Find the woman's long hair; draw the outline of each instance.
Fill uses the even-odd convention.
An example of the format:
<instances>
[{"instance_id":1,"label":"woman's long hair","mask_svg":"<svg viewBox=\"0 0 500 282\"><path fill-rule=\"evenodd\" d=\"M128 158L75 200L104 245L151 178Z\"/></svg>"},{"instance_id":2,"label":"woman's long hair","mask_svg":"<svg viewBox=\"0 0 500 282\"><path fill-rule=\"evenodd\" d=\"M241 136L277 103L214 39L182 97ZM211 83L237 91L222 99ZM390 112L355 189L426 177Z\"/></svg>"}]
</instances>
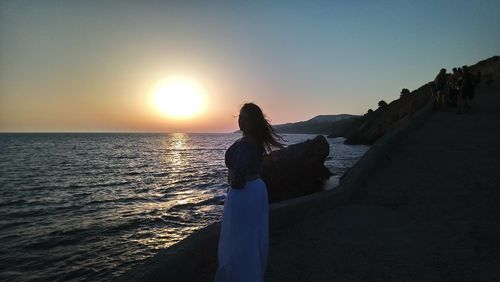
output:
<instances>
[{"instance_id":1,"label":"woman's long hair","mask_svg":"<svg viewBox=\"0 0 500 282\"><path fill-rule=\"evenodd\" d=\"M253 103L245 103L241 108L240 113L243 112L247 113L250 124L249 132L244 133L254 137L260 146L261 145L267 152L271 152L273 148L284 148L284 140L274 129L264 115L260 107Z\"/></svg>"}]
</instances>

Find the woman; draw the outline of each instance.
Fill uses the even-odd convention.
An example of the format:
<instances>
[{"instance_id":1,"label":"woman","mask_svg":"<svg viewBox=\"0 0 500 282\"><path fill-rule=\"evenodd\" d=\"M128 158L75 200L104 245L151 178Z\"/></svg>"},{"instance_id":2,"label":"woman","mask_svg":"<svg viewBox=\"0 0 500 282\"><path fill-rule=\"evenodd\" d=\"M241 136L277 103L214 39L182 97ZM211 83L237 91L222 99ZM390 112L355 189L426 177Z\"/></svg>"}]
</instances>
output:
<instances>
[{"instance_id":1,"label":"woman","mask_svg":"<svg viewBox=\"0 0 500 282\"><path fill-rule=\"evenodd\" d=\"M216 274L215 281L263 281L267 261L268 249L268 201L266 184L261 180L259 174L260 166L265 153L271 151L272 147L283 148L283 140L274 130L264 116L261 109L253 103L247 103L242 106L238 121L239 127L244 136L231 145L226 152L225 161L228 168L228 181L230 185L224 206L219 242L218 257L219 266Z\"/></svg>"}]
</instances>

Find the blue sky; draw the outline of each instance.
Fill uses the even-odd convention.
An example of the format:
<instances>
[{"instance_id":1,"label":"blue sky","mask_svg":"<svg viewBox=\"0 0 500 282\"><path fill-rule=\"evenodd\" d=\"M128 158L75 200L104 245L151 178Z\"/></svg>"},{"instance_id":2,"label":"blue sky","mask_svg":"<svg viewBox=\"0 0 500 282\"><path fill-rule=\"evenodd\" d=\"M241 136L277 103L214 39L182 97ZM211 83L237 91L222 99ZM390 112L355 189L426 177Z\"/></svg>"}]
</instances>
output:
<instances>
[{"instance_id":1,"label":"blue sky","mask_svg":"<svg viewBox=\"0 0 500 282\"><path fill-rule=\"evenodd\" d=\"M271 1L265 2L235 1L0 1L0 131L171 131L208 132L229 131L236 127L233 116L242 102L251 101L258 103L275 123L305 120L318 114L363 113L382 99L390 101L398 97L401 88L414 89L433 79L439 69L474 63L500 53L500 1ZM210 103L205 113L189 121L180 122L156 116L146 102L146 96L155 82L171 75L184 75L206 86Z\"/></svg>"}]
</instances>

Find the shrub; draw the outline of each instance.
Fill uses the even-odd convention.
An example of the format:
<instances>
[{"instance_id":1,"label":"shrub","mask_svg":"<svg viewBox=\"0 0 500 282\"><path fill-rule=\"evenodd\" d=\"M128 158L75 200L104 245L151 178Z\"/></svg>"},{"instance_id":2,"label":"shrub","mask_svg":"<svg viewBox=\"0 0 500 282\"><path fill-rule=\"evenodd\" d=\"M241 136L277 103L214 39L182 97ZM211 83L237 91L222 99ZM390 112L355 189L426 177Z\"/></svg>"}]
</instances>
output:
<instances>
[{"instance_id":1,"label":"shrub","mask_svg":"<svg viewBox=\"0 0 500 282\"><path fill-rule=\"evenodd\" d=\"M388 104L383 100L382 100L378 102L378 106L379 108L383 108L387 107Z\"/></svg>"}]
</instances>

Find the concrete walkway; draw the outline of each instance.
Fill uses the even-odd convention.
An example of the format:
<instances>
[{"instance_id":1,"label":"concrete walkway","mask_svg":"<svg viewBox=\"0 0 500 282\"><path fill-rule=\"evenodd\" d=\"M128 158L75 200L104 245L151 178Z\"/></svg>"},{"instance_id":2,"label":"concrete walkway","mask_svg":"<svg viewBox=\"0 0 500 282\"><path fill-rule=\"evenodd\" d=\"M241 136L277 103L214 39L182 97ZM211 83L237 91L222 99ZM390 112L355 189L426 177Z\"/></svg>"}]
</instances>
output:
<instances>
[{"instance_id":1,"label":"concrete walkway","mask_svg":"<svg viewBox=\"0 0 500 282\"><path fill-rule=\"evenodd\" d=\"M475 110L473 114L456 115L455 111L435 112L420 129L410 135L398 148L394 149L386 159L348 203L317 216L311 217L272 236L270 240L270 252L265 281L498 281L500 277L500 91L481 85L476 91Z\"/></svg>"}]
</instances>

